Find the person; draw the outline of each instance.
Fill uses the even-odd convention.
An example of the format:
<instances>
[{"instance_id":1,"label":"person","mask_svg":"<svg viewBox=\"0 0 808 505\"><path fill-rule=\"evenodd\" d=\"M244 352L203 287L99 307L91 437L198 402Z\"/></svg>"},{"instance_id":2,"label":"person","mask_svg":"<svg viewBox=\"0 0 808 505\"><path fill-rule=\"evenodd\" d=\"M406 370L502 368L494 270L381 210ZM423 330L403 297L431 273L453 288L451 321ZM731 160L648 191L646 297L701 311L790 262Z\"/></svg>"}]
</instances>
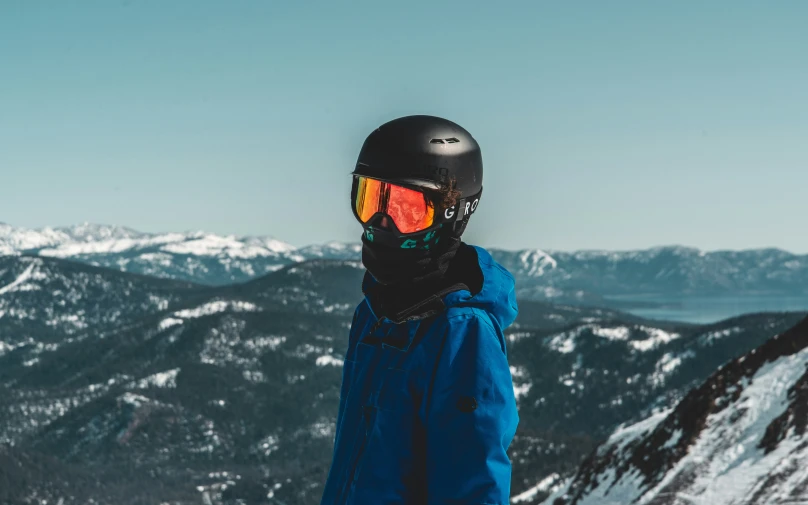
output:
<instances>
[{"instance_id":1,"label":"person","mask_svg":"<svg viewBox=\"0 0 808 505\"><path fill-rule=\"evenodd\" d=\"M362 260L366 270L361 287L365 296L354 313L345 357L332 460L321 500L322 505L453 504L509 504L511 465L507 452L519 421L503 332L514 320L518 312L513 278L485 249L462 242L461 237L482 196L483 168L480 146L465 129L446 119L429 116L409 116L393 120L377 128L364 140L353 175L351 207L363 230Z\"/></svg>"}]
</instances>

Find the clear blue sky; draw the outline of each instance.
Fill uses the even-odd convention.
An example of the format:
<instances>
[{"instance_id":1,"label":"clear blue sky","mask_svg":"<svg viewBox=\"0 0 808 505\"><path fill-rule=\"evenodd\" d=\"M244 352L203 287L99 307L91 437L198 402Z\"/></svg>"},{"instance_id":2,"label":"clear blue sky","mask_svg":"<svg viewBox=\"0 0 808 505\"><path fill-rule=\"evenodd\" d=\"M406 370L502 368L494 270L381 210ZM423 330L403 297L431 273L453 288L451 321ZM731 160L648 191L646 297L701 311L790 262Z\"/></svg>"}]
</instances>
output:
<instances>
[{"instance_id":1,"label":"clear blue sky","mask_svg":"<svg viewBox=\"0 0 808 505\"><path fill-rule=\"evenodd\" d=\"M488 247L565 249L629 249L676 243L710 250L772 246L808 253L808 1L616 2L300 2L176 0L84 0L80 2L4 0L0 4L0 220L25 228L91 222L122 224L146 231L207 230L223 234L270 235L297 245L333 240L357 241L361 232L349 209L350 173L364 137L376 126L398 116L421 113L444 116L466 127L481 143L485 165L485 195L468 232L468 240Z\"/></svg>"}]
</instances>

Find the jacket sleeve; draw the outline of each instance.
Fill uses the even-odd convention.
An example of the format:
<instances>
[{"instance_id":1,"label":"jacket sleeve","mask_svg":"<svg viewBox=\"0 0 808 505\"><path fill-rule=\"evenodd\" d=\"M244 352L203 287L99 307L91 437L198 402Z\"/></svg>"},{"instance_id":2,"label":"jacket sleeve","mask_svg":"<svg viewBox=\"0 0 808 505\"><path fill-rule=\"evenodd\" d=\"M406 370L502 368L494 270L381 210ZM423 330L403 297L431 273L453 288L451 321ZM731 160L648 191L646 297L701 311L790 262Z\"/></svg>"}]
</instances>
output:
<instances>
[{"instance_id":1,"label":"jacket sleeve","mask_svg":"<svg viewBox=\"0 0 808 505\"><path fill-rule=\"evenodd\" d=\"M509 504L511 476L511 464L506 452L514 436L519 420L503 335L483 315L465 314L450 319L447 334L432 379L426 422L426 467L428 505L505 505Z\"/></svg>"}]
</instances>

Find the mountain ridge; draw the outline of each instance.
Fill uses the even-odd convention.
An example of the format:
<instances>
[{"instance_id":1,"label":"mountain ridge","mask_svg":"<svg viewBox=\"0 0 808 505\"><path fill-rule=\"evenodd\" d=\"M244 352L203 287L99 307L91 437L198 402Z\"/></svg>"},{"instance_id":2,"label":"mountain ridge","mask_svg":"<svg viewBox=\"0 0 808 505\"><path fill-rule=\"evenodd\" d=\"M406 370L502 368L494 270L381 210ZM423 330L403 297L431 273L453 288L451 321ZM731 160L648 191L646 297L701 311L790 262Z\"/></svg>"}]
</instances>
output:
<instances>
[{"instance_id":1,"label":"mountain ridge","mask_svg":"<svg viewBox=\"0 0 808 505\"><path fill-rule=\"evenodd\" d=\"M711 297L731 295L757 296L766 295L804 298L808 305L808 255L797 255L778 248L708 251L675 245L630 251L585 250L569 252L538 249L506 250L490 247L491 256L514 274L521 299L544 300L562 303L620 307L647 305L656 306L662 303L646 297L706 296ZM72 227L46 228L37 231L0 225L0 255L36 254L42 256L59 257L120 270L190 281L214 286L244 282L289 265L312 259L332 259L361 261L361 244L333 242L296 247L271 237L252 237L224 236L203 232L148 234L124 227L85 224Z\"/></svg>"}]
</instances>

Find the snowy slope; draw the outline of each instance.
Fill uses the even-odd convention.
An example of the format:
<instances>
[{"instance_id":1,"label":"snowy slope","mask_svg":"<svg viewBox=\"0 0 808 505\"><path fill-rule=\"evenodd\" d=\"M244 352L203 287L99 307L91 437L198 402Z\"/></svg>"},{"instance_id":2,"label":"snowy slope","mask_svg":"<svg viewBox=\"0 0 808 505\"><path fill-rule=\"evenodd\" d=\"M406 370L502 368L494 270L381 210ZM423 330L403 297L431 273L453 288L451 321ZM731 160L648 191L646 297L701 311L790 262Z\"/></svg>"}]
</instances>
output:
<instances>
[{"instance_id":1,"label":"snowy slope","mask_svg":"<svg viewBox=\"0 0 808 505\"><path fill-rule=\"evenodd\" d=\"M763 345L725 365L699 387L693 390L673 409L659 413L637 424L620 429L583 464L573 480L553 494L545 503L549 505L571 504L598 505L635 503L660 505L671 504L742 505L808 503L808 440L805 436L808 418L808 318L795 327L773 337Z\"/></svg>"}]
</instances>

